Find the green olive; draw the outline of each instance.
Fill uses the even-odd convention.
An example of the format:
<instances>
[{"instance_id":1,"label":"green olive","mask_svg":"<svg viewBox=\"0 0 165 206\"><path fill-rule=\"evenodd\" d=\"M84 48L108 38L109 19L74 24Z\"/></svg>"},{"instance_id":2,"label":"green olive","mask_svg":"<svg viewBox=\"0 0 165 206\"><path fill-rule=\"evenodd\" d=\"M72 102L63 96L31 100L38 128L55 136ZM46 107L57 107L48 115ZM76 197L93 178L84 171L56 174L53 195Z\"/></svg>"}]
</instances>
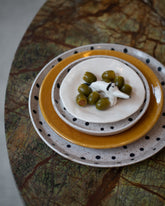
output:
<instances>
[{"instance_id":1,"label":"green olive","mask_svg":"<svg viewBox=\"0 0 165 206\"><path fill-rule=\"evenodd\" d=\"M115 72L112 70L106 70L108 71L103 72L102 77L102 79L106 82L113 82L115 78Z\"/></svg>"},{"instance_id":2,"label":"green olive","mask_svg":"<svg viewBox=\"0 0 165 206\"><path fill-rule=\"evenodd\" d=\"M87 105L87 98L84 94L80 93L82 94L78 94L76 97L76 101L78 105L83 107Z\"/></svg>"},{"instance_id":3,"label":"green olive","mask_svg":"<svg viewBox=\"0 0 165 206\"><path fill-rule=\"evenodd\" d=\"M117 85L120 90L121 88L124 84L124 78L121 76L116 76L115 78L115 82L114 80L116 87Z\"/></svg>"},{"instance_id":4,"label":"green olive","mask_svg":"<svg viewBox=\"0 0 165 206\"><path fill-rule=\"evenodd\" d=\"M110 105L109 99L107 98L100 98L96 103L96 108L99 110L106 110Z\"/></svg>"},{"instance_id":5,"label":"green olive","mask_svg":"<svg viewBox=\"0 0 165 206\"><path fill-rule=\"evenodd\" d=\"M94 91L95 92L91 92L88 97L88 103L91 105L93 105L99 100L100 96L98 92Z\"/></svg>"},{"instance_id":6,"label":"green olive","mask_svg":"<svg viewBox=\"0 0 165 206\"><path fill-rule=\"evenodd\" d=\"M91 83L96 81L97 80L96 76L92 73L90 72L86 72L83 77L83 80L87 82L87 83Z\"/></svg>"},{"instance_id":7,"label":"green olive","mask_svg":"<svg viewBox=\"0 0 165 206\"><path fill-rule=\"evenodd\" d=\"M81 93L85 95L86 96L88 96L92 91L90 87L86 84L81 84L78 88L79 93Z\"/></svg>"},{"instance_id":8,"label":"green olive","mask_svg":"<svg viewBox=\"0 0 165 206\"><path fill-rule=\"evenodd\" d=\"M129 95L130 95L132 91L132 87L128 84L124 84L121 89L121 91Z\"/></svg>"}]
</instances>

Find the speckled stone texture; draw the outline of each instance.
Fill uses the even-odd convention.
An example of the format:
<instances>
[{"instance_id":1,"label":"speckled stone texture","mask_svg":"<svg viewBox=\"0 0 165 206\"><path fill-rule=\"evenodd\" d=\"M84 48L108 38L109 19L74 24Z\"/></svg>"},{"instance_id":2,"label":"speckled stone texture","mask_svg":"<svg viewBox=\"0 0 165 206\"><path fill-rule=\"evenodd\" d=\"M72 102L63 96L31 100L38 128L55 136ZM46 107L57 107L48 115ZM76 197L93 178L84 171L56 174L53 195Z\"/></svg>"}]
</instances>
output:
<instances>
[{"instance_id":1,"label":"speckled stone texture","mask_svg":"<svg viewBox=\"0 0 165 206\"><path fill-rule=\"evenodd\" d=\"M7 145L11 167L18 187L26 205L31 206L69 206L137 206L141 205L150 206L161 206L165 205L165 149L161 150L158 154L140 163L129 166L118 168L103 168L105 169L84 166L63 158L51 150L40 138L35 131L30 120L28 109L28 97L31 86L37 74L47 62L59 54L65 51L78 46L94 43L117 43L134 47L143 51L158 59L161 63L165 64L165 0L95 0L91 1L85 0L48 0L43 6L36 16L27 30L17 50L11 69L6 93L5 112L5 125Z\"/></svg>"}]
</instances>

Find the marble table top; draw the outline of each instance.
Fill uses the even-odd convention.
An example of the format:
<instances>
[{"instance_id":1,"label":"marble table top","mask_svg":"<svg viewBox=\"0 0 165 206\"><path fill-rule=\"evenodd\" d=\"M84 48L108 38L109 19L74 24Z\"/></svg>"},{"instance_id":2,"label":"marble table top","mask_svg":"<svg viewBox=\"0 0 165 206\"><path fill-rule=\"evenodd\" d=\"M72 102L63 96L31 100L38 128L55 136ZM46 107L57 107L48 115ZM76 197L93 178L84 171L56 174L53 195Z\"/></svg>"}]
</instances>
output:
<instances>
[{"instance_id":1,"label":"marble table top","mask_svg":"<svg viewBox=\"0 0 165 206\"><path fill-rule=\"evenodd\" d=\"M163 149L153 156L141 162L129 166L112 168L99 168L79 164L66 159L49 148L41 139L36 132L30 120L28 108L28 99L31 86L36 76L46 63L56 56L67 50L84 45L98 43L112 43L130 46L143 51L154 57L163 64L165 64L165 0L159 0L154 1L146 0L110 0L95 0L91 1L85 0L48 0L39 11L28 28L16 52L11 68L6 92L5 113L5 126L7 146L12 171L17 185L26 205L33 205L66 206L70 205L75 206L107 206L112 205L119 206L146 205L161 206L165 205L165 150Z\"/></svg>"}]
</instances>

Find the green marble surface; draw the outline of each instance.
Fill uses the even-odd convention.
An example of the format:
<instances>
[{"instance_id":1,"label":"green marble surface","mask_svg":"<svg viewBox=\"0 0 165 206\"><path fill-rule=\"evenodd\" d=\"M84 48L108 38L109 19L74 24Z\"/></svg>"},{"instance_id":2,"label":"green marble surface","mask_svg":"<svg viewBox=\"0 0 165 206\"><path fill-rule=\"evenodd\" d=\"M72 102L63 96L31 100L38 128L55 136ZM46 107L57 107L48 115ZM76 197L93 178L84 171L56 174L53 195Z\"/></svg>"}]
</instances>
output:
<instances>
[{"instance_id":1,"label":"green marble surface","mask_svg":"<svg viewBox=\"0 0 165 206\"><path fill-rule=\"evenodd\" d=\"M165 205L165 149L162 150L152 157L134 165L117 168L95 168L78 164L65 159L54 152L42 141L33 128L29 115L28 108L28 97L31 86L36 76L43 66L50 60L59 54L72 48L86 44L97 43L117 43L134 47L146 52L156 58L165 65L165 0L103 0L95 0L91 1L85 0L48 0L43 6L31 23L17 49L10 73L6 92L5 113L5 128L8 152L11 166L17 185L26 205L31 206L69 206L156 206L161 206Z\"/></svg>"}]
</instances>

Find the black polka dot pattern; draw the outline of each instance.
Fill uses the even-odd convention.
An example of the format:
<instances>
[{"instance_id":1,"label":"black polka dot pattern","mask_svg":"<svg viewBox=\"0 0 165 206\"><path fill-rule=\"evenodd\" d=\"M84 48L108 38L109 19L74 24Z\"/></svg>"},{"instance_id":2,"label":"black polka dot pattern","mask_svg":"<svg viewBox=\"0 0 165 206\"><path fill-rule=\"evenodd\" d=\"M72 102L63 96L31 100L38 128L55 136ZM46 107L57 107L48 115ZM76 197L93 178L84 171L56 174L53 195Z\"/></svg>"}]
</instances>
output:
<instances>
[{"instance_id":1,"label":"black polka dot pattern","mask_svg":"<svg viewBox=\"0 0 165 206\"><path fill-rule=\"evenodd\" d=\"M164 86L165 85L165 81L161 81L161 85Z\"/></svg>"},{"instance_id":2,"label":"black polka dot pattern","mask_svg":"<svg viewBox=\"0 0 165 206\"><path fill-rule=\"evenodd\" d=\"M37 114L37 111L35 110L32 111L34 112L32 113Z\"/></svg>"},{"instance_id":3,"label":"black polka dot pattern","mask_svg":"<svg viewBox=\"0 0 165 206\"><path fill-rule=\"evenodd\" d=\"M37 100L39 99L38 96L34 96L34 99Z\"/></svg>"},{"instance_id":4,"label":"black polka dot pattern","mask_svg":"<svg viewBox=\"0 0 165 206\"><path fill-rule=\"evenodd\" d=\"M160 73L162 71L162 67L158 67L157 69Z\"/></svg>"},{"instance_id":5,"label":"black polka dot pattern","mask_svg":"<svg viewBox=\"0 0 165 206\"><path fill-rule=\"evenodd\" d=\"M57 83L57 87L59 90L60 87L60 83Z\"/></svg>"},{"instance_id":6,"label":"black polka dot pattern","mask_svg":"<svg viewBox=\"0 0 165 206\"><path fill-rule=\"evenodd\" d=\"M134 153L130 153L130 157L134 157L136 155Z\"/></svg>"},{"instance_id":7,"label":"black polka dot pattern","mask_svg":"<svg viewBox=\"0 0 165 206\"><path fill-rule=\"evenodd\" d=\"M88 126L89 126L89 122L85 122L85 125Z\"/></svg>"},{"instance_id":8,"label":"black polka dot pattern","mask_svg":"<svg viewBox=\"0 0 165 206\"><path fill-rule=\"evenodd\" d=\"M62 61L62 58L60 56L57 60L58 62Z\"/></svg>"},{"instance_id":9,"label":"black polka dot pattern","mask_svg":"<svg viewBox=\"0 0 165 206\"><path fill-rule=\"evenodd\" d=\"M142 108L140 111L140 114L143 110Z\"/></svg>"},{"instance_id":10,"label":"black polka dot pattern","mask_svg":"<svg viewBox=\"0 0 165 206\"><path fill-rule=\"evenodd\" d=\"M123 51L124 53L128 53L128 49L126 47Z\"/></svg>"},{"instance_id":11,"label":"black polka dot pattern","mask_svg":"<svg viewBox=\"0 0 165 206\"><path fill-rule=\"evenodd\" d=\"M101 157L102 156L98 155L95 157L97 160L101 159Z\"/></svg>"},{"instance_id":12,"label":"black polka dot pattern","mask_svg":"<svg viewBox=\"0 0 165 206\"><path fill-rule=\"evenodd\" d=\"M37 83L36 82L36 87L39 88L41 86Z\"/></svg>"},{"instance_id":13,"label":"black polka dot pattern","mask_svg":"<svg viewBox=\"0 0 165 206\"><path fill-rule=\"evenodd\" d=\"M42 121L39 121L39 124L43 125Z\"/></svg>"},{"instance_id":14,"label":"black polka dot pattern","mask_svg":"<svg viewBox=\"0 0 165 206\"><path fill-rule=\"evenodd\" d=\"M112 156L112 160L115 160L116 158L116 156Z\"/></svg>"},{"instance_id":15,"label":"black polka dot pattern","mask_svg":"<svg viewBox=\"0 0 165 206\"><path fill-rule=\"evenodd\" d=\"M148 57L146 60L147 65L148 64L150 63L150 59Z\"/></svg>"},{"instance_id":16,"label":"black polka dot pattern","mask_svg":"<svg viewBox=\"0 0 165 206\"><path fill-rule=\"evenodd\" d=\"M145 136L145 139L148 140L151 138L149 136Z\"/></svg>"}]
</instances>

